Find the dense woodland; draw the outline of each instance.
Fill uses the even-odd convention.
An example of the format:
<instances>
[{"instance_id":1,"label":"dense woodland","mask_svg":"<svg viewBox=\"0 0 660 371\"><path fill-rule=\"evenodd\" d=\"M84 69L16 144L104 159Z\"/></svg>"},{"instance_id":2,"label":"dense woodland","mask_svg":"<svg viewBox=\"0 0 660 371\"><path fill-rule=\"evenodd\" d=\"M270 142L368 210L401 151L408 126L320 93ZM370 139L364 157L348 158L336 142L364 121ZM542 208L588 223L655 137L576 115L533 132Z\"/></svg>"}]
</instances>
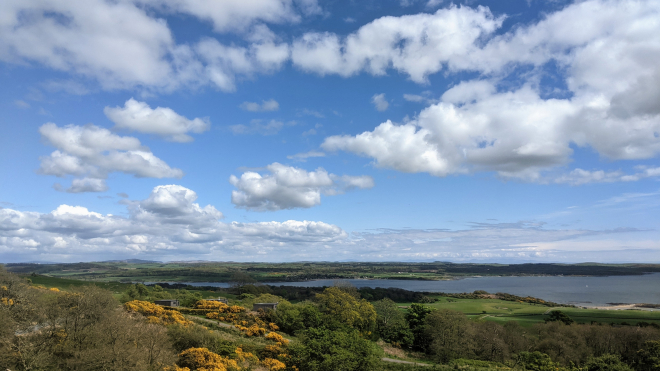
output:
<instances>
[{"instance_id":1,"label":"dense woodland","mask_svg":"<svg viewBox=\"0 0 660 371\"><path fill-rule=\"evenodd\" d=\"M540 371L653 371L660 370L660 329L657 325L615 326L607 324L577 324L560 310L553 310L545 322L524 328L512 320L502 325L494 322L471 320L463 313L442 309L432 309L423 303L429 297L419 293L371 289L362 291L345 284L309 292L292 290L290 295L282 295L283 288L265 288L247 284L233 286L230 305L208 301L185 289L173 290L160 286L130 285L126 291L116 295L92 285L73 287L64 291L41 287L0 267L0 370L169 370L176 371L271 370L326 371L334 370L491 369L495 368ZM381 358L399 352L436 366L420 367L383 362ZM173 296L180 298L183 308L171 308L154 305L152 300ZM249 312L253 302L280 302L276 311ZM402 309L395 301L418 301Z\"/></svg>"}]
</instances>

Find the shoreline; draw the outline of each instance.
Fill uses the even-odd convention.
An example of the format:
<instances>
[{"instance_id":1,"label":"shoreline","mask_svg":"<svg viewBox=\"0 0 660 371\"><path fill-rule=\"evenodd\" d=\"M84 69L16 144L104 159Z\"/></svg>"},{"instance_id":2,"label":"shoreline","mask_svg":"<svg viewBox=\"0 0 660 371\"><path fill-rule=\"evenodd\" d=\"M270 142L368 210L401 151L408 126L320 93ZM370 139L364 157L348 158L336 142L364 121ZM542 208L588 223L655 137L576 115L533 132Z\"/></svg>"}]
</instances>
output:
<instances>
[{"instance_id":1,"label":"shoreline","mask_svg":"<svg viewBox=\"0 0 660 371\"><path fill-rule=\"evenodd\" d=\"M600 305L592 305L576 304L576 306L585 308L589 309L608 310L634 310L649 311L651 312L656 311L660 311L660 308L654 308L644 307L645 303L621 304L618 303L614 305L608 305L604 306Z\"/></svg>"}]
</instances>

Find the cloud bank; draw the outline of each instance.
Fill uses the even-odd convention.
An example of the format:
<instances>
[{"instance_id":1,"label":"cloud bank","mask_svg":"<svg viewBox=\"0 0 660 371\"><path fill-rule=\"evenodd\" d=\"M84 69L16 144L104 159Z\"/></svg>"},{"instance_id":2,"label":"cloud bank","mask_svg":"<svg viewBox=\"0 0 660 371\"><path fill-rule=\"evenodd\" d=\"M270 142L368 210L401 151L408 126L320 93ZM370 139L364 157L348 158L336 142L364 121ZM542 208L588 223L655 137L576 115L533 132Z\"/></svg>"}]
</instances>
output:
<instances>
[{"instance_id":1,"label":"cloud bank","mask_svg":"<svg viewBox=\"0 0 660 371\"><path fill-rule=\"evenodd\" d=\"M254 223L221 222L222 213L211 205L201 206L194 191L178 185L156 186L147 198L139 201L126 201L127 216L97 213L81 206L61 205L49 213L43 213L0 208L0 258L3 262L48 261L85 261L134 257L163 260L270 261L299 261L303 260L422 261L446 260L461 261L555 261L573 262L593 259L596 253L601 261L625 260L626 255L633 251L636 257L657 258L658 242L653 240L628 240L624 249L616 240L617 235L641 232L633 229L594 230L572 229L550 229L537 222L497 223L474 223L463 229L452 230L432 229L387 229L349 234L337 226L319 221L258 222Z\"/></svg>"},{"instance_id":2,"label":"cloud bank","mask_svg":"<svg viewBox=\"0 0 660 371\"><path fill-rule=\"evenodd\" d=\"M541 181L543 171L567 165L573 153L571 146L590 148L608 160L637 160L655 157L660 151L660 78L660 65L655 62L660 55L660 45L656 36L660 31L660 24L654 20L660 16L660 5L653 1L601 1L593 0L572 4L536 23L491 38L480 47L474 41L485 32L492 32L500 26L501 20L493 18L487 9L449 8L435 13L471 21L459 22L463 31L470 30L463 25L481 25L466 33L473 38L448 37L461 48L447 50L446 58L434 57L436 68L426 68L422 62L414 65L422 69L404 69L413 80L422 82L426 75L445 66L450 72L471 71L480 73L481 77L459 83L444 93L439 101L422 110L415 119L400 125L389 121L361 134L332 136L325 139L322 148L327 151L346 151L372 158L376 166L410 173L425 172L435 176L490 171L502 177ZM540 82L546 67L558 65L566 88L548 92ZM375 67L364 67L375 73L384 73L389 57ZM370 66L365 58L358 66ZM512 88L507 78L517 82ZM404 17L396 19L397 26Z\"/></svg>"}]
</instances>

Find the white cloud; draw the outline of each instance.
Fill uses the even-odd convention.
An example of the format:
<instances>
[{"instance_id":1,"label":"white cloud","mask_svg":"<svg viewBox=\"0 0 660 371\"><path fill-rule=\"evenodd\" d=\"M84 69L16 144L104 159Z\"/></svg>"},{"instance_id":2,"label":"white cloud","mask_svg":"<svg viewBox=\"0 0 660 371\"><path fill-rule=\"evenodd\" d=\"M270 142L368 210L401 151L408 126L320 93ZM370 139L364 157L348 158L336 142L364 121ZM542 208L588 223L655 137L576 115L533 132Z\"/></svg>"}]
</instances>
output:
<instances>
[{"instance_id":1,"label":"white cloud","mask_svg":"<svg viewBox=\"0 0 660 371\"><path fill-rule=\"evenodd\" d=\"M125 102L124 107L105 107L104 112L107 117L116 124L115 128L141 132L144 133L155 134L175 142L189 142L194 139L186 134L189 132L201 133L210 129L210 123L208 118L196 118L191 120L178 114L170 108L157 107L156 109L152 109L147 103L137 101L132 98Z\"/></svg>"},{"instance_id":2,"label":"white cloud","mask_svg":"<svg viewBox=\"0 0 660 371\"><path fill-rule=\"evenodd\" d=\"M230 131L234 134L238 135L245 134L255 134L267 136L268 135L274 135L278 133L284 126L293 126L297 124L292 121L285 124L284 122L275 120L271 120L265 123L259 119L252 119L249 125L240 124L236 125L232 125L228 127Z\"/></svg>"},{"instance_id":3,"label":"white cloud","mask_svg":"<svg viewBox=\"0 0 660 371\"><path fill-rule=\"evenodd\" d=\"M224 91L234 91L237 76L244 76L249 77L259 73L269 73L280 69L289 57L289 46L284 43L276 43L273 35L252 43L249 47L227 46L220 43L214 39L207 38L195 45L194 52L205 66L198 65L201 71L195 71L202 76L195 78L204 81L209 81Z\"/></svg>"},{"instance_id":4,"label":"white cloud","mask_svg":"<svg viewBox=\"0 0 660 371\"><path fill-rule=\"evenodd\" d=\"M105 258L132 256L156 256L160 259L166 256L176 259L204 256L212 260L224 260L228 257L241 260L253 260L255 255L265 250L280 253L287 254L302 249L321 249L325 244L347 239L347 234L340 227L322 222L290 220L283 222L238 223L221 223L222 214L211 205L203 207L196 203L197 196L194 191L178 185L165 185L154 188L147 199L128 203L128 217L97 213L80 206L62 205L50 213L27 212L4 208L0 210L0 257L5 261L48 260L65 261L72 259L82 259L97 260Z\"/></svg>"},{"instance_id":5,"label":"white cloud","mask_svg":"<svg viewBox=\"0 0 660 371\"><path fill-rule=\"evenodd\" d=\"M211 205L203 207L196 203L197 196L194 191L177 185L155 187L147 199L128 203L128 217L98 213L81 206L62 205L49 213L28 212L5 208L0 209L0 259L5 262L36 261L65 261L98 260L137 257L164 260L187 260L191 259L253 261L258 254L271 261L295 261L308 260L429 261L450 259L454 261L558 261L571 262L593 260L596 256L602 261L624 261L631 254L657 260L658 240L630 238L638 230L621 228L610 230L562 229L544 228L543 223L520 222L514 223L474 223L463 229L451 230L387 230L349 235L338 226L317 221L298 221L243 223L235 222L223 223L218 220L223 215Z\"/></svg>"},{"instance_id":6,"label":"white cloud","mask_svg":"<svg viewBox=\"0 0 660 371\"><path fill-rule=\"evenodd\" d=\"M406 101L420 103L432 103L434 102L430 102L428 97L420 95L410 94L403 94L403 97Z\"/></svg>"},{"instance_id":7,"label":"white cloud","mask_svg":"<svg viewBox=\"0 0 660 371\"><path fill-rule=\"evenodd\" d=\"M232 191L232 203L238 207L258 211L272 211L297 208L308 208L321 204L321 194L330 195L340 194L354 188L368 189L374 186L373 178L366 176L353 177L349 176L338 176L329 173L322 168L309 172L303 169L287 166L278 163L274 163L265 167L270 174L263 175L256 172L250 171L243 173L240 178L232 175L229 182L239 190Z\"/></svg>"},{"instance_id":8,"label":"white cloud","mask_svg":"<svg viewBox=\"0 0 660 371\"><path fill-rule=\"evenodd\" d=\"M273 99L265 100L260 104L256 102L243 102L240 106L240 108L247 111L256 112L275 111L279 110L279 103Z\"/></svg>"},{"instance_id":9,"label":"white cloud","mask_svg":"<svg viewBox=\"0 0 660 371\"><path fill-rule=\"evenodd\" d=\"M97 80L105 90L143 88L150 90L171 91L178 88L212 84L225 91L234 91L236 79L277 70L289 57L289 47L284 43L277 43L275 35L263 24L252 26L254 22L267 22L278 23L299 21L301 12L307 15L321 11L315 1L261 0L255 2L227 1L211 3L192 0L158 1L154 2L136 1L109 2L102 0L76 0L63 2L52 0L32 2L10 0L3 2L3 16L0 20L0 60L11 63L35 62L50 68ZM154 17L154 10L177 14L189 14L204 20L210 20L218 31L244 31L252 29L247 47L222 45L213 38L187 44L177 44L165 20ZM77 94L87 92L87 88L58 84L64 88Z\"/></svg>"},{"instance_id":10,"label":"white cloud","mask_svg":"<svg viewBox=\"0 0 660 371\"><path fill-rule=\"evenodd\" d=\"M288 159L300 161L305 162L308 158L319 157L324 157L327 155L323 152L313 150L311 151L287 156Z\"/></svg>"},{"instance_id":11,"label":"white cloud","mask_svg":"<svg viewBox=\"0 0 660 371\"><path fill-rule=\"evenodd\" d=\"M389 106L389 102L387 101L385 97L385 93L380 93L382 94L376 94L372 97L371 101L374 105L377 111L382 111L380 112L387 110Z\"/></svg>"},{"instance_id":12,"label":"white cloud","mask_svg":"<svg viewBox=\"0 0 660 371\"><path fill-rule=\"evenodd\" d=\"M120 87L129 82L152 85L160 85L159 79L171 72L171 68L164 58L173 43L172 36L164 21L150 17L142 10L129 2L110 3L100 0L61 2L57 1L28 2L17 0L10 0L3 3L3 16L0 21L0 58L6 62L35 61L57 70L69 71L96 78L109 87Z\"/></svg>"},{"instance_id":13,"label":"white cloud","mask_svg":"<svg viewBox=\"0 0 660 371\"><path fill-rule=\"evenodd\" d=\"M322 11L315 0L295 1L287 0L255 0L248 2L240 0L226 0L215 2L210 2L195 0L158 0L154 1L136 0L136 2L153 7L159 7L174 13L183 13L192 15L199 19L211 21L216 32L236 31L243 31L249 28L254 23L264 22L277 24L291 22L295 23L300 21L299 11L306 15L318 14Z\"/></svg>"},{"instance_id":14,"label":"white cloud","mask_svg":"<svg viewBox=\"0 0 660 371\"><path fill-rule=\"evenodd\" d=\"M88 178L103 179L111 172L121 172L139 177L162 178L180 178L184 175L180 169L172 168L162 160L153 155L147 147L142 146L138 139L131 137L124 137L113 134L109 130L92 125L80 126L69 125L64 127L59 127L51 122L40 127L41 138L58 149L48 156L40 157L41 165L38 171L42 174L63 177L69 175L86 177L76 181L68 191L73 192L82 192L86 189L97 191L105 187L99 180L93 181Z\"/></svg>"},{"instance_id":15,"label":"white cloud","mask_svg":"<svg viewBox=\"0 0 660 371\"><path fill-rule=\"evenodd\" d=\"M415 82L427 83L427 76L443 69L443 65L458 58L462 59L472 54L477 49L479 41L491 34L502 25L503 18L495 18L488 9L483 7L473 8L453 6L445 9L439 9L435 14L421 14L396 17L387 16L375 20L344 38L332 33L307 33L292 43L292 62L303 70L320 74L338 74L344 76L349 76L365 71L375 75L384 75L389 67L407 75Z\"/></svg>"},{"instance_id":16,"label":"white cloud","mask_svg":"<svg viewBox=\"0 0 660 371\"><path fill-rule=\"evenodd\" d=\"M65 192L72 193L98 192L104 192L108 190L108 187L104 179L84 178L80 179L73 179L70 187ZM61 190L61 187L59 183L55 183L55 190Z\"/></svg>"},{"instance_id":17,"label":"white cloud","mask_svg":"<svg viewBox=\"0 0 660 371\"><path fill-rule=\"evenodd\" d=\"M492 38L481 47L469 47L464 54L454 54L447 62L449 71L475 70L492 77L461 82L444 93L440 101L423 110L416 118L402 125L395 125L388 121L367 132L353 136L333 136L326 139L322 146L325 150L345 150L373 158L376 165L406 172L427 172L435 176L480 171L495 171L501 176L544 182L541 172L569 163L573 152L571 146L591 147L602 156L612 160L652 158L660 152L660 107L657 103L660 92L660 65L654 62L656 54L660 58L660 46L655 35L660 34L660 24L654 21L660 14L660 4L652 1L604 1L592 0L570 5L538 22ZM567 88L562 93L570 98L545 98L539 81L543 66L550 62L560 64ZM525 75L515 76L518 66L535 68ZM502 78L516 78L521 85L499 84ZM604 179L616 178L615 174L603 175ZM408 100L423 100L409 95Z\"/></svg>"},{"instance_id":18,"label":"white cloud","mask_svg":"<svg viewBox=\"0 0 660 371\"><path fill-rule=\"evenodd\" d=\"M548 181L561 184L580 185L592 183L632 182L641 180L641 179L660 176L660 167L651 168L645 167L639 167L637 172L633 174L626 174L621 171L611 171L607 172L602 170L597 170L591 171L578 168L573 170L569 173L560 175L550 179Z\"/></svg>"},{"instance_id":19,"label":"white cloud","mask_svg":"<svg viewBox=\"0 0 660 371\"><path fill-rule=\"evenodd\" d=\"M427 8L435 8L442 4L445 1L441 0L429 0L426 5Z\"/></svg>"}]
</instances>

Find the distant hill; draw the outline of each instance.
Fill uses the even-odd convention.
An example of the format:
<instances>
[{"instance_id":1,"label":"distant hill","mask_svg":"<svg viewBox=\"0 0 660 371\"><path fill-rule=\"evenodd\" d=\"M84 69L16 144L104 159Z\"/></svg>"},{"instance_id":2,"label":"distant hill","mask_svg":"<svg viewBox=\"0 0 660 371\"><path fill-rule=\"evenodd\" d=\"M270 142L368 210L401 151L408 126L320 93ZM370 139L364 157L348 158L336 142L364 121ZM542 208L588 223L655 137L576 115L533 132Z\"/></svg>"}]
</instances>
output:
<instances>
[{"instance_id":1,"label":"distant hill","mask_svg":"<svg viewBox=\"0 0 660 371\"><path fill-rule=\"evenodd\" d=\"M117 263L134 264L138 264L159 263L163 263L160 261L145 260L139 259L126 259L122 260L111 260L101 261L101 263Z\"/></svg>"}]
</instances>

